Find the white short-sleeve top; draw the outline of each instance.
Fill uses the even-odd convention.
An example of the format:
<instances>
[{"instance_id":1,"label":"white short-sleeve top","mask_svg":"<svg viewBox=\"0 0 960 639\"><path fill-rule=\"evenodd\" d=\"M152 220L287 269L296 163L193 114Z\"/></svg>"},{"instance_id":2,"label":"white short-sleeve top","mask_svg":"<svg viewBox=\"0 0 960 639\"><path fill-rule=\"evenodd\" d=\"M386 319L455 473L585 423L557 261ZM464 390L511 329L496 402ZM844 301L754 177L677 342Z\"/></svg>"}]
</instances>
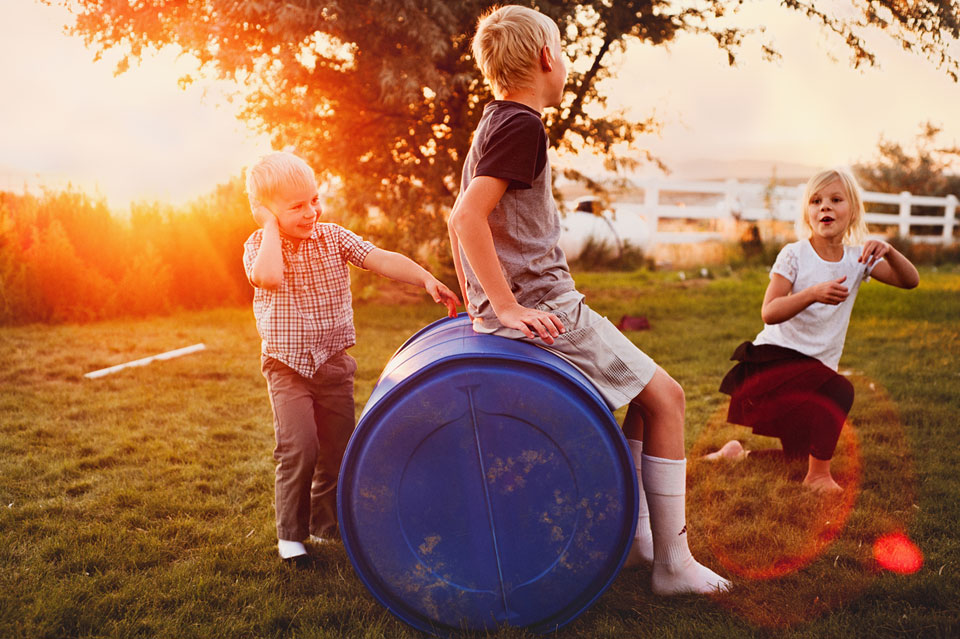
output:
<instances>
[{"instance_id":1,"label":"white short-sleeve top","mask_svg":"<svg viewBox=\"0 0 960 639\"><path fill-rule=\"evenodd\" d=\"M780 323L765 326L755 339L754 344L770 344L789 348L817 359L830 368L836 371L841 356L852 309L861 283L867 281L874 265L868 266L857 261L862 252L862 247L844 246L843 258L836 262L825 261L816 252L807 239L787 244L781 250L770 272L771 278L775 274L782 276L792 283L791 295L816 284L846 276L843 285L848 288L849 294L845 301L837 305L815 302L790 319Z\"/></svg>"}]
</instances>

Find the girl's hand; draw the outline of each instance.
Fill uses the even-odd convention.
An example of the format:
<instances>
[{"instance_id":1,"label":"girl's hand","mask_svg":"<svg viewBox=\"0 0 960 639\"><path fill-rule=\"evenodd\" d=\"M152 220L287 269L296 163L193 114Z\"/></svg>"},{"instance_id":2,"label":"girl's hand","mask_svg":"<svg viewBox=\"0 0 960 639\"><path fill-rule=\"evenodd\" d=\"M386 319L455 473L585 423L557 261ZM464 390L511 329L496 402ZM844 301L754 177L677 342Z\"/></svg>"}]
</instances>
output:
<instances>
[{"instance_id":1,"label":"girl's hand","mask_svg":"<svg viewBox=\"0 0 960 639\"><path fill-rule=\"evenodd\" d=\"M496 314L503 326L520 330L527 337L533 339L535 336L533 330L546 344L553 344L556 337L565 330L559 318L548 312L527 308L519 304L515 304Z\"/></svg>"},{"instance_id":2,"label":"girl's hand","mask_svg":"<svg viewBox=\"0 0 960 639\"><path fill-rule=\"evenodd\" d=\"M864 244L862 252L857 261L863 263L869 266L873 266L882 258L889 253L892 247L887 242L879 240L869 240Z\"/></svg>"},{"instance_id":3,"label":"girl's hand","mask_svg":"<svg viewBox=\"0 0 960 639\"><path fill-rule=\"evenodd\" d=\"M843 276L837 279L825 282L813 286L809 289L815 300L813 301L833 305L837 305L845 301L849 294L848 288L842 285L847 276Z\"/></svg>"},{"instance_id":4,"label":"girl's hand","mask_svg":"<svg viewBox=\"0 0 960 639\"><path fill-rule=\"evenodd\" d=\"M443 304L447 307L448 317L453 318L457 317L457 306L461 303L456 294L441 282L435 278L425 281L424 287L426 291L434 300L437 304Z\"/></svg>"}]
</instances>

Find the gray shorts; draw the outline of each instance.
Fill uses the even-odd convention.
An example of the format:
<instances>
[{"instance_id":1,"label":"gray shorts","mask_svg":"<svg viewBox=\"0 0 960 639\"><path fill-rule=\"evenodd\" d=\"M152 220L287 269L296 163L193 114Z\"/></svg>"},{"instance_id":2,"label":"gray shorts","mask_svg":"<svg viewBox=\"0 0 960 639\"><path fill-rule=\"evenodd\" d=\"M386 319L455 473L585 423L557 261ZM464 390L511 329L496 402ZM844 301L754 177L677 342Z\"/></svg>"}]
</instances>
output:
<instances>
[{"instance_id":1,"label":"gray shorts","mask_svg":"<svg viewBox=\"0 0 960 639\"><path fill-rule=\"evenodd\" d=\"M591 381L613 411L626 405L640 393L652 378L657 369L656 363L628 339L606 318L589 308L583 300L583 295L576 291L570 291L538 305L537 309L555 314L563 325L566 331L557 337L551 346L538 337L530 339L517 329L502 327L492 331L486 331L475 322L474 327L478 332L490 333L514 339L522 339L559 355L575 366Z\"/></svg>"}]
</instances>

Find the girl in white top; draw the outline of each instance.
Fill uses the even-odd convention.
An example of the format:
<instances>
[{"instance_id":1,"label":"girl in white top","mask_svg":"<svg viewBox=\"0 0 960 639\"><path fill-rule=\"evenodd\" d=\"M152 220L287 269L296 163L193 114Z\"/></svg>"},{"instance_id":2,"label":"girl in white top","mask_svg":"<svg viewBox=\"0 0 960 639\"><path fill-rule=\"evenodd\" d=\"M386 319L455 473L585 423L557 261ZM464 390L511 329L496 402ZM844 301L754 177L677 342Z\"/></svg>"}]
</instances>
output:
<instances>
[{"instance_id":1,"label":"girl in white top","mask_svg":"<svg viewBox=\"0 0 960 639\"><path fill-rule=\"evenodd\" d=\"M829 169L814 175L807 183L796 228L799 240L783 247L772 268L761 311L764 327L752 343L741 344L731 359L739 361L724 379L720 390L731 395L728 421L753 427L755 433L780 437L785 458L808 457L808 471L803 483L817 491L838 492L842 490L830 474L830 463L840 432L853 400L853 386L837 372L854 301L861 284L871 277L890 285L910 289L919 283L918 271L908 259L883 240L866 240L866 227L860 189L852 175L843 169ZM737 458L748 454L735 439L707 458Z\"/></svg>"}]
</instances>

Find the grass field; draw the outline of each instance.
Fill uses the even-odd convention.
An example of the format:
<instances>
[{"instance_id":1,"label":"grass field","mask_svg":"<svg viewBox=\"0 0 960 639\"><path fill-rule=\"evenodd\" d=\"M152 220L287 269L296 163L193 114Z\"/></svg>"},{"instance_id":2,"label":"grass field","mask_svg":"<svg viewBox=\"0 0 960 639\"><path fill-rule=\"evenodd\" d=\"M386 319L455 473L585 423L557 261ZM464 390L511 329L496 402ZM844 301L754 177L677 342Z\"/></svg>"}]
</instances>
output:
<instances>
[{"instance_id":1,"label":"grass field","mask_svg":"<svg viewBox=\"0 0 960 639\"><path fill-rule=\"evenodd\" d=\"M249 308L180 314L151 320L0 328L0 637L418 637L367 594L340 545L311 548L313 564L302 570L281 564L275 552L271 415L258 362L259 343ZM736 345L757 333L765 270L747 269L681 280L676 272L579 273L576 280L594 307L615 321L623 314L646 315L652 329L628 334L682 384L687 395L688 527L695 556L736 581L732 592L719 597L658 598L650 593L648 569L623 572L592 608L556 635L560 637L960 637L960 269L938 271L922 270L920 287L908 293L871 282L860 291L841 366L854 382L857 397L834 464L845 497L823 500L799 488L802 466L784 468L761 460L712 464L696 458L735 435L754 449L776 444L724 423L725 399L716 389ZM362 408L385 362L406 337L439 315L433 304L366 304L357 307L357 407ZM873 556L873 544L882 534L904 531L925 555L922 569L910 575L881 570ZM82 373L198 342L208 345L203 352L89 381ZM493 637L526 637L523 630L503 629Z\"/></svg>"}]
</instances>

